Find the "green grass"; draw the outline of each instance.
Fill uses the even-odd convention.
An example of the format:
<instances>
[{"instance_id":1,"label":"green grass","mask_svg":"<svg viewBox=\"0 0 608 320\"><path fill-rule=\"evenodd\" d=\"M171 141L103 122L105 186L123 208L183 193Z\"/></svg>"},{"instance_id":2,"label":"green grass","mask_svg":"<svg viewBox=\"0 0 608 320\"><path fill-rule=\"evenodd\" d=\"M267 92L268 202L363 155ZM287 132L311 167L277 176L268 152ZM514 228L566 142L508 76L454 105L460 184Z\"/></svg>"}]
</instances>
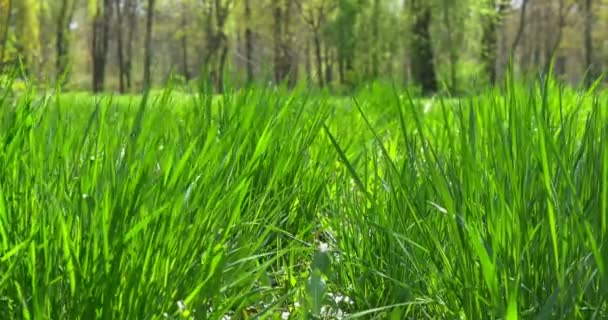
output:
<instances>
[{"instance_id":1,"label":"green grass","mask_svg":"<svg viewBox=\"0 0 608 320\"><path fill-rule=\"evenodd\" d=\"M19 94L0 90L0 319L219 319L228 314L234 319L326 318L401 319L600 319L608 317L606 261L608 254L608 119L605 94L559 87L552 83L508 83L505 90L496 89L472 98L423 100L411 99L406 93L380 86L357 93L352 100L298 90L254 89L229 92L221 96L175 94L168 90L144 98L74 95L41 95L31 90Z\"/></svg>"}]
</instances>

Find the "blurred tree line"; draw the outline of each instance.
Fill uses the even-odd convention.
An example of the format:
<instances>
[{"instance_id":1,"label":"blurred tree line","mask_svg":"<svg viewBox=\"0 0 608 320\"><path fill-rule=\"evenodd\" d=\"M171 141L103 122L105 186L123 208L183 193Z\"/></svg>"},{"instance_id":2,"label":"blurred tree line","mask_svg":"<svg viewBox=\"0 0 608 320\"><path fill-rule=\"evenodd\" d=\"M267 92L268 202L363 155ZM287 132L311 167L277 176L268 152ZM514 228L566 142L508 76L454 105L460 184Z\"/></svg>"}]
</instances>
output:
<instances>
[{"instance_id":1,"label":"blurred tree line","mask_svg":"<svg viewBox=\"0 0 608 320\"><path fill-rule=\"evenodd\" d=\"M171 76L184 82L204 78L220 93L224 84L285 83L291 86L302 83L339 90L348 90L370 81L390 81L418 88L425 93L447 90L458 92L472 90L482 84L492 84L502 79L511 60L517 75L547 71L553 60L555 73L570 83L589 82L606 68L608 56L608 34L605 27L608 4L605 0L123 0L0 0L0 70L19 63L29 76L41 84L58 85L78 90L133 92L152 85L161 84Z\"/></svg>"}]
</instances>

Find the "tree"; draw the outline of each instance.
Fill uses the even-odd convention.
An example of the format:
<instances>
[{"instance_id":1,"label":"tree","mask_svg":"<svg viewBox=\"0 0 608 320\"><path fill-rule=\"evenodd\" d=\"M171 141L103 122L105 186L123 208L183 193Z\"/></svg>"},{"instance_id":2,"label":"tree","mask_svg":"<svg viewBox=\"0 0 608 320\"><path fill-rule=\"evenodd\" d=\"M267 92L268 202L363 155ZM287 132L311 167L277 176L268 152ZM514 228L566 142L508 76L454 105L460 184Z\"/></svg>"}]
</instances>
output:
<instances>
[{"instance_id":1,"label":"tree","mask_svg":"<svg viewBox=\"0 0 608 320\"><path fill-rule=\"evenodd\" d=\"M117 56L119 72L118 74L119 80L119 89L120 93L125 93L126 89L125 78L125 65L123 32L124 30L124 11L123 9L124 5L123 1L119 0L115 0L114 3L117 21L116 25L116 29L117 47L116 45L117 52Z\"/></svg>"},{"instance_id":2,"label":"tree","mask_svg":"<svg viewBox=\"0 0 608 320\"><path fill-rule=\"evenodd\" d=\"M462 21L463 12L461 12L461 8L464 7L468 10L468 1L462 1L456 2L448 0L442 0L441 5L442 9L441 13L444 32L443 31L445 45L448 57L448 81L447 86L450 91L455 91L457 88L457 74L458 70L459 54L461 47L463 28L464 28Z\"/></svg>"},{"instance_id":3,"label":"tree","mask_svg":"<svg viewBox=\"0 0 608 320\"><path fill-rule=\"evenodd\" d=\"M489 10L487 10L488 14L483 15L482 20L482 41L481 46L482 50L481 55L481 59L483 63L485 72L489 79L490 84L495 84L497 76L496 68L497 64L498 49L498 29L504 18L508 5L504 0L492 0L487 2Z\"/></svg>"},{"instance_id":4,"label":"tree","mask_svg":"<svg viewBox=\"0 0 608 320\"><path fill-rule=\"evenodd\" d=\"M12 5L12 0L4 0L0 2L0 8L3 8L2 12L5 12L5 17L0 17L5 19L2 26L1 33L0 43L2 47L0 54L0 68L6 61L6 55L8 44L9 32L11 23Z\"/></svg>"},{"instance_id":5,"label":"tree","mask_svg":"<svg viewBox=\"0 0 608 320\"><path fill-rule=\"evenodd\" d=\"M566 0L559 0L557 4L558 5L557 12L557 19L555 28L556 32L552 33L555 35L553 38L547 37L548 44L546 48L545 67L545 71L548 71L552 59L556 53L559 47L562 42L563 34L564 29L566 26L567 17L573 4L566 6Z\"/></svg>"},{"instance_id":6,"label":"tree","mask_svg":"<svg viewBox=\"0 0 608 320\"><path fill-rule=\"evenodd\" d=\"M247 82L252 83L254 79L254 72L253 49L253 40L252 19L252 15L251 4L250 0L244 0L244 12L246 28L245 29L245 50L246 64Z\"/></svg>"},{"instance_id":7,"label":"tree","mask_svg":"<svg viewBox=\"0 0 608 320\"><path fill-rule=\"evenodd\" d=\"M35 67L39 53L40 48L39 33L39 20L38 11L40 3L35 0L24 0L13 3L16 12L15 25L17 43L16 47L18 54L23 60L23 61L27 71Z\"/></svg>"},{"instance_id":8,"label":"tree","mask_svg":"<svg viewBox=\"0 0 608 320\"><path fill-rule=\"evenodd\" d=\"M283 11L283 5L282 1L274 1L272 6L273 16L273 27L274 67L274 79L277 84L283 81L286 74L284 64L282 36L283 22L283 17L282 19Z\"/></svg>"},{"instance_id":9,"label":"tree","mask_svg":"<svg viewBox=\"0 0 608 320\"><path fill-rule=\"evenodd\" d=\"M137 5L136 0L125 0L124 11L124 15L127 19L127 28L124 58L123 73L125 80L125 85L127 90L132 90L132 78L133 62L134 50L133 46L137 27Z\"/></svg>"},{"instance_id":10,"label":"tree","mask_svg":"<svg viewBox=\"0 0 608 320\"><path fill-rule=\"evenodd\" d=\"M356 27L357 21L360 13L361 1L355 0L339 0L336 18L331 26L333 33L332 41L335 45L337 50L338 72L339 82L342 84L351 84L352 79L349 76L347 80L347 74L349 75L354 71L357 40Z\"/></svg>"},{"instance_id":11,"label":"tree","mask_svg":"<svg viewBox=\"0 0 608 320\"><path fill-rule=\"evenodd\" d=\"M70 58L70 53L71 37L69 33L70 28L76 8L77 0L61 0L61 3L56 14L56 32L56 60L55 65L57 81L60 81L61 78L65 76L62 85L67 81L67 70Z\"/></svg>"},{"instance_id":12,"label":"tree","mask_svg":"<svg viewBox=\"0 0 608 320\"><path fill-rule=\"evenodd\" d=\"M92 61L93 65L92 80L92 88L94 92L100 92L104 90L105 82L105 71L107 60L109 41L109 29L111 21L112 11L112 5L111 0L99 0L103 2L94 1L92 2L94 11L92 34Z\"/></svg>"},{"instance_id":13,"label":"tree","mask_svg":"<svg viewBox=\"0 0 608 320\"><path fill-rule=\"evenodd\" d=\"M151 86L152 79L151 72L152 50L152 32L154 16L154 10L155 0L148 0L147 12L146 17L146 29L145 44L144 67L144 71L143 82L144 90L148 90Z\"/></svg>"},{"instance_id":14,"label":"tree","mask_svg":"<svg viewBox=\"0 0 608 320\"><path fill-rule=\"evenodd\" d=\"M300 14L303 20L307 25L312 33L315 60L316 62L317 75L319 84L322 88L326 84L324 80L322 46L322 34L323 28L325 28L328 21L328 16L332 14L337 7L337 2L332 0L305 0L297 3Z\"/></svg>"},{"instance_id":15,"label":"tree","mask_svg":"<svg viewBox=\"0 0 608 320\"><path fill-rule=\"evenodd\" d=\"M294 86L297 79L297 60L292 49L292 41L293 35L290 27L292 12L294 8L294 4L293 0L278 0L273 2L272 8L273 12L273 46L274 74L275 82L279 84L287 79L290 86Z\"/></svg>"},{"instance_id":16,"label":"tree","mask_svg":"<svg viewBox=\"0 0 608 320\"><path fill-rule=\"evenodd\" d=\"M180 37L181 47L182 71L185 80L188 81L190 80L189 62L188 55L188 24L189 26L188 15L189 9L186 0L181 0L181 33Z\"/></svg>"},{"instance_id":17,"label":"tree","mask_svg":"<svg viewBox=\"0 0 608 320\"><path fill-rule=\"evenodd\" d=\"M515 37L511 45L510 55L514 55L515 52L520 42L525 30L526 24L527 13L527 9L529 2L529 0L522 0L521 4L519 22L517 30L515 34Z\"/></svg>"},{"instance_id":18,"label":"tree","mask_svg":"<svg viewBox=\"0 0 608 320\"><path fill-rule=\"evenodd\" d=\"M556 72L573 84L582 79L576 75L586 69L592 73L607 67L608 50L596 44L608 39L605 29L608 7L600 5L600 0L402 0L65 0L0 0L0 67L21 59L33 80L49 76L78 87L83 74L92 77L93 91L100 92L110 83L122 92L131 91L134 85L150 87L155 76L166 78L176 68L186 80L201 76L208 79L218 93L223 91L224 77L233 73L237 85L261 81L286 82L291 86L297 83L300 69L307 74L303 79L320 87L329 87L338 82L341 89L353 88L362 82L395 79L401 72L396 70L403 64L407 81L420 86L427 94L439 89L439 82L452 90L464 89L482 74L494 85L503 73L510 55L518 73L545 71L552 58L556 56ZM79 23L85 15L89 27L80 27Z\"/></svg>"},{"instance_id":19,"label":"tree","mask_svg":"<svg viewBox=\"0 0 608 320\"><path fill-rule=\"evenodd\" d=\"M583 10L584 18L584 28L583 32L584 40L584 63L586 70L589 74L585 79L586 85L590 85L593 80L592 78L594 70L593 65L593 39L592 41L593 11L592 0L584 0L584 6Z\"/></svg>"},{"instance_id":20,"label":"tree","mask_svg":"<svg viewBox=\"0 0 608 320\"><path fill-rule=\"evenodd\" d=\"M203 65L209 72L210 78L215 85L216 91L223 92L224 79L224 75L229 46L228 40L228 36L225 31L226 23L234 3L232 0L214 0L210 2L203 0L203 6L205 9L205 31L207 42L206 49L206 53L203 59Z\"/></svg>"},{"instance_id":21,"label":"tree","mask_svg":"<svg viewBox=\"0 0 608 320\"><path fill-rule=\"evenodd\" d=\"M381 5L380 0L373 0L372 13L371 17L372 35L372 40L371 55L372 65L371 76L375 79L379 76L379 62L380 40L380 26Z\"/></svg>"},{"instance_id":22,"label":"tree","mask_svg":"<svg viewBox=\"0 0 608 320\"><path fill-rule=\"evenodd\" d=\"M411 28L411 33L412 67L412 74L414 81L421 86L423 93L427 94L437 91L437 81L435 68L434 55L430 32L430 28L432 17L432 10L427 0L412 0L410 4L410 8L413 21Z\"/></svg>"}]
</instances>

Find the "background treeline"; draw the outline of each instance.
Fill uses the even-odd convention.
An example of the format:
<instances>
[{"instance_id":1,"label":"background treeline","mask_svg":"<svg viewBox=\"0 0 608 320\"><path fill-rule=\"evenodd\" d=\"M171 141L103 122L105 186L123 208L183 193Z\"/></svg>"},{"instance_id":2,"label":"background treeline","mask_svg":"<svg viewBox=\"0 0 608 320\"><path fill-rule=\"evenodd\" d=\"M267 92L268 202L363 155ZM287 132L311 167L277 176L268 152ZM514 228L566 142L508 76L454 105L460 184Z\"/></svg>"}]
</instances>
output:
<instances>
[{"instance_id":1,"label":"background treeline","mask_svg":"<svg viewBox=\"0 0 608 320\"><path fill-rule=\"evenodd\" d=\"M606 30L607 0L236 0L0 0L0 69L21 62L29 76L42 84L61 84L67 89L79 90L135 92L149 85L161 85L172 75L185 82L205 77L219 93L227 81L233 84L259 83L263 84L284 82L290 85L303 83L340 90L351 89L369 81L384 80L419 88L426 93L445 89L455 92L463 92L501 80L512 60L515 73L519 75L547 70L554 56L556 74L572 84L590 81L605 69L608 58L608 34Z\"/></svg>"}]
</instances>

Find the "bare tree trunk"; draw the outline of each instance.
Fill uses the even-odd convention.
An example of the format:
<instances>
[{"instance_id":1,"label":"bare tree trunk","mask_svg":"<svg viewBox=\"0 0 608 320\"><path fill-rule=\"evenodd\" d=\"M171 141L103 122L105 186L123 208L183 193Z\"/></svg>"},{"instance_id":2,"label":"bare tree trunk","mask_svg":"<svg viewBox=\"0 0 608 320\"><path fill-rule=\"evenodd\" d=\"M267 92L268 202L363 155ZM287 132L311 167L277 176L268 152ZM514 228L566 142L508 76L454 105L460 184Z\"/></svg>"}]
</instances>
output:
<instances>
[{"instance_id":1,"label":"bare tree trunk","mask_svg":"<svg viewBox=\"0 0 608 320\"><path fill-rule=\"evenodd\" d=\"M216 72L216 87L219 93L224 92L224 78L225 66L229 47L228 38L224 30L229 13L231 1L223 2L220 0L215 0L216 30L215 38L217 39L217 44L216 53L219 49L219 61L217 61Z\"/></svg>"},{"instance_id":2,"label":"bare tree trunk","mask_svg":"<svg viewBox=\"0 0 608 320\"><path fill-rule=\"evenodd\" d=\"M120 93L126 93L125 78L124 76L125 72L124 52L123 45L123 12L121 6L121 0L115 0L115 6L117 21L116 29L117 29L116 35L117 37L117 54L119 73L119 89Z\"/></svg>"},{"instance_id":3,"label":"bare tree trunk","mask_svg":"<svg viewBox=\"0 0 608 320\"><path fill-rule=\"evenodd\" d=\"M68 0L62 0L62 1L58 18L56 22L56 77L58 82L65 72L66 66L66 53L65 29L66 19L68 8Z\"/></svg>"},{"instance_id":4,"label":"bare tree trunk","mask_svg":"<svg viewBox=\"0 0 608 320\"><path fill-rule=\"evenodd\" d=\"M305 68L306 77L308 84L312 84L312 72L311 57L311 53L310 42L307 38L306 42L305 53L305 64L304 68Z\"/></svg>"},{"instance_id":5,"label":"bare tree trunk","mask_svg":"<svg viewBox=\"0 0 608 320\"><path fill-rule=\"evenodd\" d=\"M321 42L320 36L319 32L321 32L315 28L315 30L313 30L313 39L315 55L316 60L317 74L320 88L324 86L324 81L323 66Z\"/></svg>"},{"instance_id":6,"label":"bare tree trunk","mask_svg":"<svg viewBox=\"0 0 608 320\"><path fill-rule=\"evenodd\" d=\"M219 40L214 30L213 20L214 10L214 5L208 2L204 8L205 12L204 14L205 16L204 29L206 41L205 48L205 53L202 62L202 66L205 70L204 69L204 74L206 74L206 81L211 85L215 85L216 81L216 75L211 65L212 60L216 53L219 48Z\"/></svg>"},{"instance_id":7,"label":"bare tree trunk","mask_svg":"<svg viewBox=\"0 0 608 320\"><path fill-rule=\"evenodd\" d=\"M412 47L413 51L412 62L412 75L417 84L421 85L423 93L427 94L437 91L438 86L435 72L434 53L432 47L430 32L430 28L432 16L431 9L427 3L420 3L421 0L417 0L412 3L414 22L412 26L413 40Z\"/></svg>"},{"instance_id":8,"label":"bare tree trunk","mask_svg":"<svg viewBox=\"0 0 608 320\"><path fill-rule=\"evenodd\" d=\"M221 50L219 60L217 71L217 80L216 87L219 92L224 92L224 75L226 60L228 52L228 40L226 35L222 32L220 38L221 46Z\"/></svg>"},{"instance_id":9,"label":"bare tree trunk","mask_svg":"<svg viewBox=\"0 0 608 320\"><path fill-rule=\"evenodd\" d=\"M282 13L281 2L277 1L274 1L273 8L273 21L274 25L273 29L274 61L274 79L276 84L278 84L283 80L282 63L283 59L282 54L283 54L282 45Z\"/></svg>"},{"instance_id":10,"label":"bare tree trunk","mask_svg":"<svg viewBox=\"0 0 608 320\"><path fill-rule=\"evenodd\" d=\"M325 70L325 85L329 87L331 87L331 86L333 79L333 69L331 56L330 47L326 45L324 48Z\"/></svg>"},{"instance_id":11,"label":"bare tree trunk","mask_svg":"<svg viewBox=\"0 0 608 320\"><path fill-rule=\"evenodd\" d=\"M380 0L373 0L372 22L372 42L373 44L371 49L372 55L371 59L372 61L372 77L375 79L379 76L379 46L380 42L379 40L380 36L379 32L380 10Z\"/></svg>"},{"instance_id":12,"label":"bare tree trunk","mask_svg":"<svg viewBox=\"0 0 608 320\"><path fill-rule=\"evenodd\" d=\"M557 31L552 43L548 49L547 47L545 66L545 72L548 72L551 65L552 60L562 42L563 34L563 30L566 25L566 20L568 9L565 5L565 0L559 0L557 14Z\"/></svg>"},{"instance_id":13,"label":"bare tree trunk","mask_svg":"<svg viewBox=\"0 0 608 320\"><path fill-rule=\"evenodd\" d=\"M511 55L515 55L514 54L520 42L525 29L526 23L526 16L527 8L529 1L530 0L522 0L522 4L520 10L520 16L518 28L516 32L514 41L512 42L511 49Z\"/></svg>"},{"instance_id":14,"label":"bare tree trunk","mask_svg":"<svg viewBox=\"0 0 608 320\"><path fill-rule=\"evenodd\" d=\"M592 78L594 74L593 65L593 52L592 31L593 21L592 0L585 0L584 7L584 12L585 16L584 23L584 51L585 67L588 74L585 79L586 85L590 85L593 80Z\"/></svg>"},{"instance_id":15,"label":"bare tree trunk","mask_svg":"<svg viewBox=\"0 0 608 320\"><path fill-rule=\"evenodd\" d=\"M289 86L295 85L297 74L297 68L296 64L297 58L291 50L291 41L292 35L290 29L290 19L292 7L292 0L285 0L281 1L275 1L273 5L273 24L274 76L276 84L287 80Z\"/></svg>"},{"instance_id":16,"label":"bare tree trunk","mask_svg":"<svg viewBox=\"0 0 608 320\"><path fill-rule=\"evenodd\" d=\"M148 9L146 15L146 40L144 58L144 69L143 90L149 90L152 85L152 70L151 72L152 64L152 27L154 20L154 0L148 0Z\"/></svg>"},{"instance_id":17,"label":"bare tree trunk","mask_svg":"<svg viewBox=\"0 0 608 320\"><path fill-rule=\"evenodd\" d=\"M126 88L129 92L132 88L132 79L133 43L137 24L136 5L133 0L126 0L125 5L125 10L127 10L128 25L128 29L126 41L124 68L124 73Z\"/></svg>"},{"instance_id":18,"label":"bare tree trunk","mask_svg":"<svg viewBox=\"0 0 608 320\"><path fill-rule=\"evenodd\" d=\"M282 55L284 60L283 65L284 70L283 72L284 76L288 78L288 84L290 87L294 87L297 81L298 71L297 63L298 61L298 57L297 53L292 50L293 35L290 28L292 9L293 11L293 4L292 0L284 0L283 27L284 38L282 40Z\"/></svg>"},{"instance_id":19,"label":"bare tree trunk","mask_svg":"<svg viewBox=\"0 0 608 320\"><path fill-rule=\"evenodd\" d=\"M343 85L345 82L345 58L341 55L339 55L337 59L338 65L338 80L340 85Z\"/></svg>"},{"instance_id":20,"label":"bare tree trunk","mask_svg":"<svg viewBox=\"0 0 608 320\"><path fill-rule=\"evenodd\" d=\"M212 3L209 3L206 8L207 21L206 19L205 30L207 40L206 49L207 51L203 59L203 65L207 70L209 74L211 82L215 87L216 91L223 92L224 74L228 51L228 38L224 30L229 13L230 8L232 1L223 2L220 0L216 0ZM215 20L215 25L211 22Z\"/></svg>"},{"instance_id":21,"label":"bare tree trunk","mask_svg":"<svg viewBox=\"0 0 608 320\"><path fill-rule=\"evenodd\" d=\"M2 46L2 50L0 53L0 65L5 62L6 48L7 48L8 40L8 36L11 22L12 4L12 0L8 0L6 15L6 17L4 25L3 34L1 42Z\"/></svg>"},{"instance_id":22,"label":"bare tree trunk","mask_svg":"<svg viewBox=\"0 0 608 320\"><path fill-rule=\"evenodd\" d=\"M151 86L152 79L151 78L151 71L152 49L152 31L154 15L154 8L155 0L148 0L148 4L146 22L145 50L144 61L144 67L143 86L144 90L149 90Z\"/></svg>"},{"instance_id":23,"label":"bare tree trunk","mask_svg":"<svg viewBox=\"0 0 608 320\"><path fill-rule=\"evenodd\" d=\"M444 1L443 6L443 22L445 26L447 34L447 40L449 63L449 82L448 86L450 91L454 91L456 89L457 75L457 66L458 58L457 49L454 42L452 21L452 17L450 15L450 0Z\"/></svg>"},{"instance_id":24,"label":"bare tree trunk","mask_svg":"<svg viewBox=\"0 0 608 320\"><path fill-rule=\"evenodd\" d=\"M92 78L93 82L92 87L94 92L98 93L104 90L105 78L105 70L107 59L109 40L109 28L112 6L109 0L104 0L102 6L98 4L97 11L94 20L92 40L93 69Z\"/></svg>"},{"instance_id":25,"label":"bare tree trunk","mask_svg":"<svg viewBox=\"0 0 608 320\"><path fill-rule=\"evenodd\" d=\"M181 38L182 60L182 69L183 75L186 81L190 81L190 75L188 63L188 42L187 29L188 25L187 16L187 9L186 4L182 1L182 13L181 26L183 34Z\"/></svg>"},{"instance_id":26,"label":"bare tree trunk","mask_svg":"<svg viewBox=\"0 0 608 320\"><path fill-rule=\"evenodd\" d=\"M247 82L252 83L254 79L254 73L253 50L253 32L251 27L252 19L251 5L250 0L245 0L245 21L246 25L245 36L246 62Z\"/></svg>"},{"instance_id":27,"label":"bare tree trunk","mask_svg":"<svg viewBox=\"0 0 608 320\"><path fill-rule=\"evenodd\" d=\"M498 27L502 22L504 12L506 9L507 5L501 2L497 5L494 0L491 5L497 8L497 17L491 16L487 16L483 24L482 40L482 46L481 59L484 64L484 69L489 78L489 82L492 86L496 83L497 75L498 43Z\"/></svg>"}]
</instances>

